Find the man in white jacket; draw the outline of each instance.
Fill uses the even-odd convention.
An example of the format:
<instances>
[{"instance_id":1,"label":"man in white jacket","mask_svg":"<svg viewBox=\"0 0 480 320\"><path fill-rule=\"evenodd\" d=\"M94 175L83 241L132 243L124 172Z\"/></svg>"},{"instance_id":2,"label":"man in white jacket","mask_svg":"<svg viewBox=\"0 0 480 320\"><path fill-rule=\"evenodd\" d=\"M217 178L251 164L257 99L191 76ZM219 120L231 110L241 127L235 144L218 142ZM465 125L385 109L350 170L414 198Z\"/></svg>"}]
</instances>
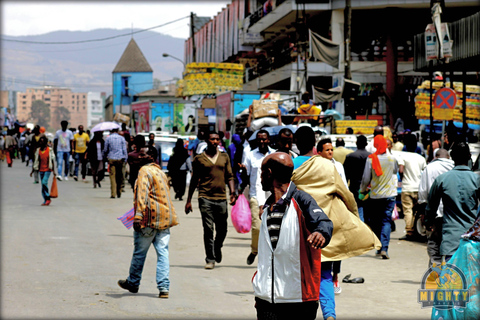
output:
<instances>
[{"instance_id":1,"label":"man in white jacket","mask_svg":"<svg viewBox=\"0 0 480 320\"><path fill-rule=\"evenodd\" d=\"M293 170L293 163L291 158L288 154L281 152L276 152L265 157L261 167L261 182L264 191L271 191L272 195L267 200L264 207L258 243L258 265L253 281L257 319L261 320L272 319L293 319L312 320L316 318L319 296L321 252L320 248L327 246L330 241L333 230L333 224L316 202L309 194L296 188L295 184L290 181Z\"/></svg>"},{"instance_id":2,"label":"man in white jacket","mask_svg":"<svg viewBox=\"0 0 480 320\"><path fill-rule=\"evenodd\" d=\"M420 204L427 203L429 191L436 178L441 174L453 169L455 165L453 160L451 160L448 151L445 149L438 149L434 155L434 160L427 165L421 176L418 194L418 203ZM434 263L439 264L442 262L442 257L440 253L440 246L442 239L443 204L441 200L437 211L437 215L432 229L427 231L427 250L429 257L429 267Z\"/></svg>"}]
</instances>

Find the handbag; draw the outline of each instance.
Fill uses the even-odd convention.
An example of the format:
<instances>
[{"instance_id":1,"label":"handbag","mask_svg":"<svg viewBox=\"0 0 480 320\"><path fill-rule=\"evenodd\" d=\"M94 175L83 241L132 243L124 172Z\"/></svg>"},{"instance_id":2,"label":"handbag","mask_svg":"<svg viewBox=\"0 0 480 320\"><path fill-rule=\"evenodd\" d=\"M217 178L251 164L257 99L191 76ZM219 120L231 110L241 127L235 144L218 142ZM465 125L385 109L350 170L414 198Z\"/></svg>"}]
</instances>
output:
<instances>
[{"instance_id":1,"label":"handbag","mask_svg":"<svg viewBox=\"0 0 480 320\"><path fill-rule=\"evenodd\" d=\"M251 212L250 207L248 201L244 195L240 194L235 204L232 208L231 213L232 224L238 233L248 233L251 228L252 219L251 218Z\"/></svg>"},{"instance_id":2,"label":"handbag","mask_svg":"<svg viewBox=\"0 0 480 320\"><path fill-rule=\"evenodd\" d=\"M50 198L56 198L58 197L58 193L57 182L55 177L54 175L52 182L50 193Z\"/></svg>"},{"instance_id":3,"label":"handbag","mask_svg":"<svg viewBox=\"0 0 480 320\"><path fill-rule=\"evenodd\" d=\"M399 219L399 215L398 210L396 205L395 203L394 211L393 209L392 215L391 217L393 221L397 220Z\"/></svg>"}]
</instances>

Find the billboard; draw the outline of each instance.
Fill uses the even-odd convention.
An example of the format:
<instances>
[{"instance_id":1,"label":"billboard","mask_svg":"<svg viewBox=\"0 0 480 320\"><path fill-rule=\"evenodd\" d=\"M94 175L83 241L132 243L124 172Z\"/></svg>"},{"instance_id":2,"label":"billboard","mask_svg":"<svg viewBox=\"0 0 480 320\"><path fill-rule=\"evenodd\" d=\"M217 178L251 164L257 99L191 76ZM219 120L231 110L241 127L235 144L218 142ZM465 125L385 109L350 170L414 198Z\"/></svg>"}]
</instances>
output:
<instances>
[{"instance_id":1,"label":"billboard","mask_svg":"<svg viewBox=\"0 0 480 320\"><path fill-rule=\"evenodd\" d=\"M149 132L150 130L150 101L141 101L139 102L135 102L131 104L132 108L134 124L136 133Z\"/></svg>"}]
</instances>

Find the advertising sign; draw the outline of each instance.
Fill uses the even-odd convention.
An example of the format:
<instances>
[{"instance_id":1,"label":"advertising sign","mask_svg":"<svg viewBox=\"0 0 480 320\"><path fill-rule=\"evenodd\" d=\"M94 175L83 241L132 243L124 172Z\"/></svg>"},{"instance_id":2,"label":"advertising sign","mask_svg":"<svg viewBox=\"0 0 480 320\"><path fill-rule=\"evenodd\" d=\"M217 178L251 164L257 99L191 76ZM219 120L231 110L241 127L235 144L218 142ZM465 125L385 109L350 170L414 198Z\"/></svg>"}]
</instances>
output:
<instances>
[{"instance_id":1,"label":"advertising sign","mask_svg":"<svg viewBox=\"0 0 480 320\"><path fill-rule=\"evenodd\" d=\"M171 132L173 127L174 111L174 103L168 102L155 102L151 105L153 106L151 113L152 119L152 130L157 131L162 131Z\"/></svg>"},{"instance_id":2,"label":"advertising sign","mask_svg":"<svg viewBox=\"0 0 480 320\"><path fill-rule=\"evenodd\" d=\"M132 103L132 109L135 129L135 133L149 132L150 128L150 120L149 116L150 112L150 101L139 101L141 102L136 102Z\"/></svg>"}]
</instances>

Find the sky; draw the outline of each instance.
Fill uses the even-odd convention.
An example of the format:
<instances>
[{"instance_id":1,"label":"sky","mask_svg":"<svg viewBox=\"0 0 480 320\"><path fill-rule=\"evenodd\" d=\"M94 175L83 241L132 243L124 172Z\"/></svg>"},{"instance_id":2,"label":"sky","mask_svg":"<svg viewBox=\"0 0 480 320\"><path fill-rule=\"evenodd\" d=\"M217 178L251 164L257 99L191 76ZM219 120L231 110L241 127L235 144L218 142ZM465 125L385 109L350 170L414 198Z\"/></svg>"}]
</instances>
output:
<instances>
[{"instance_id":1,"label":"sky","mask_svg":"<svg viewBox=\"0 0 480 320\"><path fill-rule=\"evenodd\" d=\"M161 25L179 19L179 21L151 30L179 38L185 39L189 37L189 18L180 19L189 16L192 11L198 16L212 18L232 1L224 0L204 1L171 0L141 1L17 1L1 1L1 34L11 36L37 35L59 30L78 31L88 31L102 28L125 29L145 29Z\"/></svg>"}]
</instances>

